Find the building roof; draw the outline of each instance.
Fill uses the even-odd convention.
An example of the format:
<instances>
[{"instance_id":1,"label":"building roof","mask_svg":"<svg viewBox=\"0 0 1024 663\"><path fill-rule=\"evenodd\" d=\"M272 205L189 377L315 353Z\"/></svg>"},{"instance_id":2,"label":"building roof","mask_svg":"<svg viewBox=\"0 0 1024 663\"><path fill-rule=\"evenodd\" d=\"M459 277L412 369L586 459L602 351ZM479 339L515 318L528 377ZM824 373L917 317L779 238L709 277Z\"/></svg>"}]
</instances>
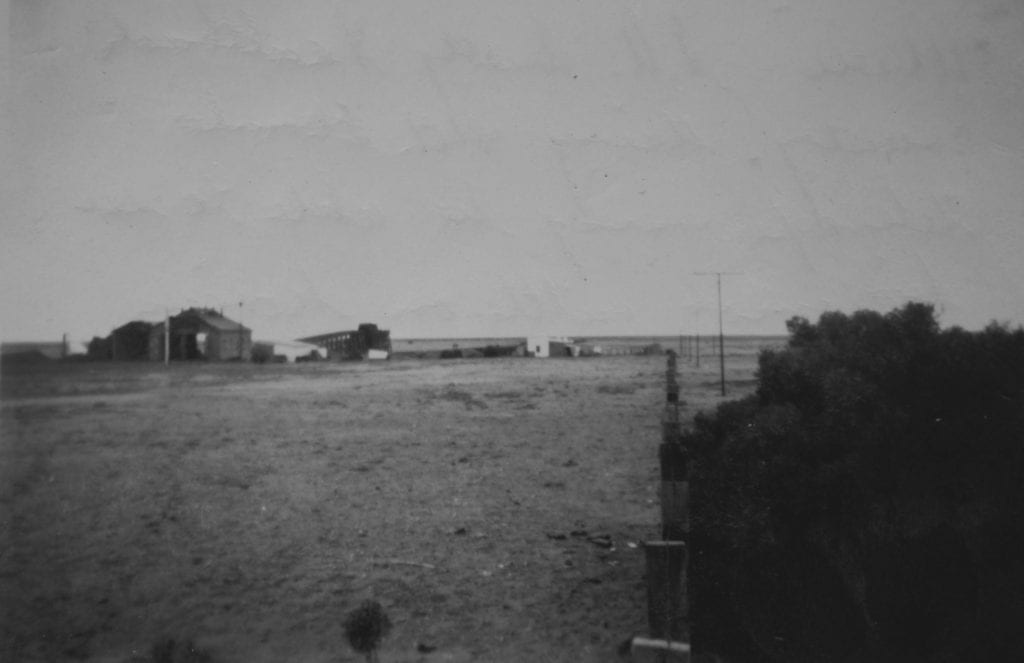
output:
<instances>
[{"instance_id":1,"label":"building roof","mask_svg":"<svg viewBox=\"0 0 1024 663\"><path fill-rule=\"evenodd\" d=\"M319 345L326 341L340 337L354 337L359 333L354 330L346 330L344 331L339 331L322 334L296 339L297 342L307 343L308 344Z\"/></svg>"},{"instance_id":2,"label":"building roof","mask_svg":"<svg viewBox=\"0 0 1024 663\"><path fill-rule=\"evenodd\" d=\"M314 335L296 339L297 341L317 345L339 337L354 337L359 336L361 331L365 330L371 333L378 334L384 336L390 336L390 330L379 329L376 324L370 323L361 323L358 329L354 330L344 330Z\"/></svg>"},{"instance_id":3,"label":"building roof","mask_svg":"<svg viewBox=\"0 0 1024 663\"><path fill-rule=\"evenodd\" d=\"M149 322L136 320L124 324L114 330L114 332L149 332L154 326L154 324Z\"/></svg>"},{"instance_id":4,"label":"building roof","mask_svg":"<svg viewBox=\"0 0 1024 663\"><path fill-rule=\"evenodd\" d=\"M251 331L249 328L220 314L220 313L212 309L205 309L191 308L181 312L177 315L171 316L172 321L198 321L208 327L221 331L229 331L236 332L240 330L247 331ZM164 322L162 321L153 325L153 330L159 332L163 329Z\"/></svg>"},{"instance_id":5,"label":"building roof","mask_svg":"<svg viewBox=\"0 0 1024 663\"><path fill-rule=\"evenodd\" d=\"M307 351L320 349L321 346L315 344L293 340L275 340L261 339L255 342L272 346L275 350L286 349L290 349L296 351Z\"/></svg>"},{"instance_id":6,"label":"building roof","mask_svg":"<svg viewBox=\"0 0 1024 663\"><path fill-rule=\"evenodd\" d=\"M0 345L0 355L19 355L35 353L42 356L53 359L61 358L66 353L66 345L62 342L2 342Z\"/></svg>"},{"instance_id":7,"label":"building roof","mask_svg":"<svg viewBox=\"0 0 1024 663\"><path fill-rule=\"evenodd\" d=\"M205 324L213 328L223 331L236 331L247 328L235 321L229 319L214 312L197 312L194 316Z\"/></svg>"}]
</instances>

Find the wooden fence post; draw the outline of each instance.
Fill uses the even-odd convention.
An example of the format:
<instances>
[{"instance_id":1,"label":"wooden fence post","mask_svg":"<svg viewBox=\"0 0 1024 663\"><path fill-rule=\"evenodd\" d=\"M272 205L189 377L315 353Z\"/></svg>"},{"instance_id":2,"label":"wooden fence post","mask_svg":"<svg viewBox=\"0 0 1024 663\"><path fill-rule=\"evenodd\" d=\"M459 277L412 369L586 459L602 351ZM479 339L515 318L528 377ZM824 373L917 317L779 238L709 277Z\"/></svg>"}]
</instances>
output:
<instances>
[{"instance_id":1,"label":"wooden fence post","mask_svg":"<svg viewBox=\"0 0 1024 663\"><path fill-rule=\"evenodd\" d=\"M648 624L652 638L676 641L684 641L688 636L686 625L685 568L686 564L686 544L680 541L651 541L644 544L648 582Z\"/></svg>"},{"instance_id":2,"label":"wooden fence post","mask_svg":"<svg viewBox=\"0 0 1024 663\"><path fill-rule=\"evenodd\" d=\"M662 521L662 535L665 540L688 542L689 526L689 484L687 470L687 460L684 448L680 444L673 442L664 442L659 447L661 482L659 492Z\"/></svg>"}]
</instances>

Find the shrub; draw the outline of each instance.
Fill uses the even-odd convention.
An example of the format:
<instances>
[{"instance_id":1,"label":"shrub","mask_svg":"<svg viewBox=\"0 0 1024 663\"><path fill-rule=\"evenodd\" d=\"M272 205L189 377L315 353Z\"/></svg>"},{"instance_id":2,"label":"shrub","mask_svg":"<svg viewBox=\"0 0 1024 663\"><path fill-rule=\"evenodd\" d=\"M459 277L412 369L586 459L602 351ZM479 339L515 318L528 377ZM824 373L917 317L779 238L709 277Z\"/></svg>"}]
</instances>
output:
<instances>
[{"instance_id":1,"label":"shrub","mask_svg":"<svg viewBox=\"0 0 1024 663\"><path fill-rule=\"evenodd\" d=\"M171 638L163 638L152 645L150 660L154 663L210 663L213 659L209 652L196 646L191 640L177 641Z\"/></svg>"},{"instance_id":2,"label":"shrub","mask_svg":"<svg viewBox=\"0 0 1024 663\"><path fill-rule=\"evenodd\" d=\"M482 350L483 356L489 358L509 356L513 355L516 349L516 346L487 345Z\"/></svg>"},{"instance_id":3,"label":"shrub","mask_svg":"<svg viewBox=\"0 0 1024 663\"><path fill-rule=\"evenodd\" d=\"M996 584L1024 581L1024 564L1001 543L1024 534L1019 482L1024 473L1024 331L994 324L977 333L939 328L930 305L911 303L884 315L870 311L824 313L815 324L797 317L787 323L790 338L786 349L761 352L755 396L722 404L714 414L699 415L683 441L693 450L694 640L747 642L750 648L744 656L787 661L836 659L866 652L876 660L929 660L943 651L968 658L1010 659L1024 641L1015 631L994 632L994 626L1024 620L1024 605L1005 601ZM808 614L856 605L857 618L844 620L849 627L805 628ZM807 583L800 578L807 569L842 582ZM993 574L991 559L1013 559Z\"/></svg>"}]
</instances>

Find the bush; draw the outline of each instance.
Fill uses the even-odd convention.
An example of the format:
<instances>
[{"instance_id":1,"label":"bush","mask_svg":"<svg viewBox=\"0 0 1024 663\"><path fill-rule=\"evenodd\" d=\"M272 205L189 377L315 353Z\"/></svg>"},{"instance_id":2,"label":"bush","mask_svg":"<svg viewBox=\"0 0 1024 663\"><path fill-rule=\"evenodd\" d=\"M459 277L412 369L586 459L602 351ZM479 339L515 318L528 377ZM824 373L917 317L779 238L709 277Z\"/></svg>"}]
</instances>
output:
<instances>
[{"instance_id":1,"label":"bush","mask_svg":"<svg viewBox=\"0 0 1024 663\"><path fill-rule=\"evenodd\" d=\"M993 324L980 333L940 329L931 306L912 302L885 315L870 311L823 314L815 324L798 317L787 322L790 338L785 350L761 352L755 396L721 405L713 415L699 415L684 441L693 451L693 602L695 645L702 637L725 653L730 641L748 643L747 659L807 661L866 656L875 660L934 660L941 652L975 660L983 651L991 660L1012 658L1024 644L1016 630L996 633L994 625L1024 621L1024 607L998 588L1010 580L1024 588L1024 564L1002 543L1024 535L1019 482L1024 473L1024 331ZM807 629L808 615L846 609L854 605L857 618ZM840 581L808 583L802 576L813 570L819 576Z\"/></svg>"}]
</instances>

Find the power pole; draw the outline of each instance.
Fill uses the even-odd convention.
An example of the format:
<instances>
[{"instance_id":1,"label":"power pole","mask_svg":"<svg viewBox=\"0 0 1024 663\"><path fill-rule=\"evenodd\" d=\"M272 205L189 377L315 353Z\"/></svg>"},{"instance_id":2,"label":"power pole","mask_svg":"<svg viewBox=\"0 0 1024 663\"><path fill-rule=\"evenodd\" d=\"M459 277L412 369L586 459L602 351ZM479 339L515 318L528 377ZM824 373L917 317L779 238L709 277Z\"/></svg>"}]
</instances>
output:
<instances>
[{"instance_id":1,"label":"power pole","mask_svg":"<svg viewBox=\"0 0 1024 663\"><path fill-rule=\"evenodd\" d=\"M695 317L695 332L696 364L696 368L700 368L700 354L699 311L698 311Z\"/></svg>"},{"instance_id":2,"label":"power pole","mask_svg":"<svg viewBox=\"0 0 1024 663\"><path fill-rule=\"evenodd\" d=\"M169 366L170 356L170 335L171 331L170 326L170 320L169 311L165 308L164 335L164 360L165 366Z\"/></svg>"},{"instance_id":3,"label":"power pole","mask_svg":"<svg viewBox=\"0 0 1024 663\"><path fill-rule=\"evenodd\" d=\"M243 361L243 346L244 328L242 324L242 312L243 302L239 300L239 318L238 325L239 323L238 338L238 355L239 361Z\"/></svg>"},{"instance_id":4,"label":"power pole","mask_svg":"<svg viewBox=\"0 0 1024 663\"><path fill-rule=\"evenodd\" d=\"M726 272L694 272L695 275L715 276L717 281L718 305L719 329L720 378L721 394L724 398L726 394L725 385L724 339L722 316L721 279L722 275L738 275L742 273Z\"/></svg>"}]
</instances>

